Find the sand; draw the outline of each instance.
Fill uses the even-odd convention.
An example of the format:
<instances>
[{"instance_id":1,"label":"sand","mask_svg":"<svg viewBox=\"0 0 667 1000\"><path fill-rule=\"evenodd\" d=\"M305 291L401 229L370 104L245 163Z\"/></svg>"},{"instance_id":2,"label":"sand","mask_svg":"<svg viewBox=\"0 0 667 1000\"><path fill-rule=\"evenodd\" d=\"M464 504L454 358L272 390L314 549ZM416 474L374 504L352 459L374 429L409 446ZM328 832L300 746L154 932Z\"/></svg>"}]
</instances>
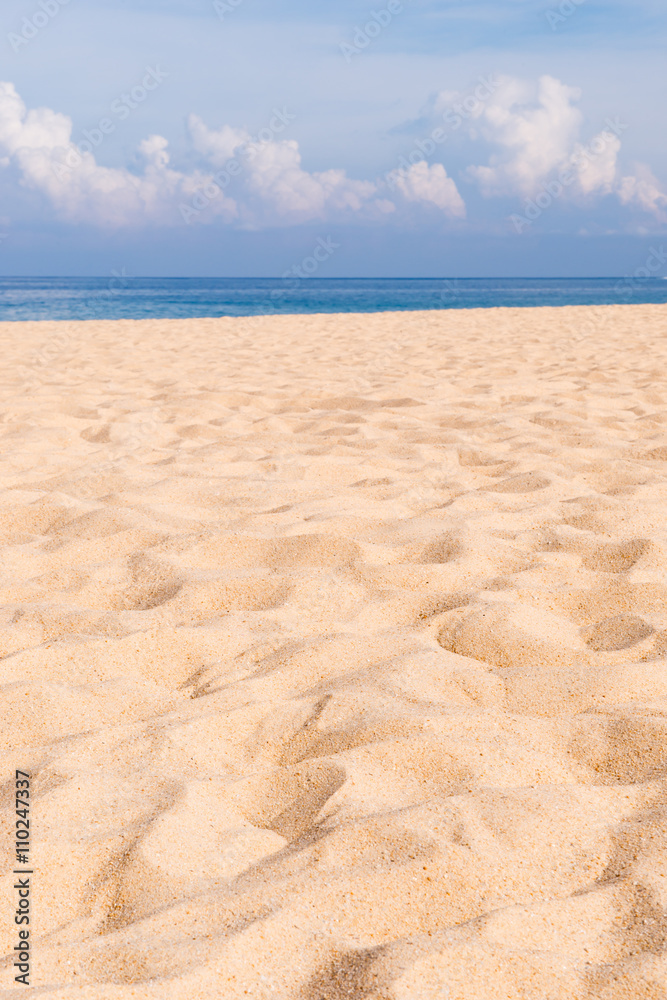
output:
<instances>
[{"instance_id":1,"label":"sand","mask_svg":"<svg viewBox=\"0 0 667 1000\"><path fill-rule=\"evenodd\" d=\"M33 773L33 985L15 987L5 960L0 993L52 1000L594 1000L667 998L667 384L667 308L662 305L177 321L2 324L0 694L2 781L2 956L14 947L13 769Z\"/></svg>"}]
</instances>

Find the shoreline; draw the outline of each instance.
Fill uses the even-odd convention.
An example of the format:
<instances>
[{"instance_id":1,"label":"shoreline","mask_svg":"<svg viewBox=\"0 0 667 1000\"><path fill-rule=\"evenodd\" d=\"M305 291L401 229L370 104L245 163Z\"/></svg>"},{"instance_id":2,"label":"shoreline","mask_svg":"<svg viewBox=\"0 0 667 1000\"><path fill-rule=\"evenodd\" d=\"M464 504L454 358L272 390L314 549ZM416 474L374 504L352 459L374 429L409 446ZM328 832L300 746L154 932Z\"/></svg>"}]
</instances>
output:
<instances>
[{"instance_id":1,"label":"shoreline","mask_svg":"<svg viewBox=\"0 0 667 1000\"><path fill-rule=\"evenodd\" d=\"M650 309L667 311L667 303L617 303L593 305L493 306L452 308L451 307L415 310L380 310L373 312L336 312L264 313L241 315L177 317L153 317L98 319L24 320L0 320L0 330L4 327L63 324L72 325L148 323L193 323L230 322L240 323L251 321L329 319L333 317L365 318L386 317L406 317L478 313L484 315L495 312L506 314L517 312L535 311L541 313L551 310L561 313L567 310L605 310L618 309L627 310Z\"/></svg>"}]
</instances>

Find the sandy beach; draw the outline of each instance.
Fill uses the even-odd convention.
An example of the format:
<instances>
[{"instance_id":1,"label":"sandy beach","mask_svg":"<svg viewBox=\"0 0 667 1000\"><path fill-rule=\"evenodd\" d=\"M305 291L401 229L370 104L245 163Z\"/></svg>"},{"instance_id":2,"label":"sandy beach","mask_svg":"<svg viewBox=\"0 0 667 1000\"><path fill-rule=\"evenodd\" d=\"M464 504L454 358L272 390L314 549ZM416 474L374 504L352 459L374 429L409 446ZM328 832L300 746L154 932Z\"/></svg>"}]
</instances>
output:
<instances>
[{"instance_id":1,"label":"sandy beach","mask_svg":"<svg viewBox=\"0 0 667 1000\"><path fill-rule=\"evenodd\" d=\"M666 1000L667 983L667 306L612 306L167 321L2 324L0 694L2 782L2 995L55 1000ZM14 772L32 774L33 970L31 989L14 985Z\"/></svg>"}]
</instances>

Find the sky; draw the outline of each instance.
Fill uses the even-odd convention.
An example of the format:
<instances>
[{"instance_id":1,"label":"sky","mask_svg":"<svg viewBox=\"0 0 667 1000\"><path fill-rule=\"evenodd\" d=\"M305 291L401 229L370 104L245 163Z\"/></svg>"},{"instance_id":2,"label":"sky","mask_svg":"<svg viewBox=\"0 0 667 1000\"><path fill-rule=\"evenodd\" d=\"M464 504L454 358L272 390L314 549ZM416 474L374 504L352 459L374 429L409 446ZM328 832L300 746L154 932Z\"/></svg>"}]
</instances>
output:
<instances>
[{"instance_id":1,"label":"sky","mask_svg":"<svg viewBox=\"0 0 667 1000\"><path fill-rule=\"evenodd\" d=\"M134 276L279 276L320 247L317 277L631 276L649 260L667 268L667 146L666 3L658 0L334 0L3 0L0 16L0 273L7 275L105 275L119 269Z\"/></svg>"}]
</instances>

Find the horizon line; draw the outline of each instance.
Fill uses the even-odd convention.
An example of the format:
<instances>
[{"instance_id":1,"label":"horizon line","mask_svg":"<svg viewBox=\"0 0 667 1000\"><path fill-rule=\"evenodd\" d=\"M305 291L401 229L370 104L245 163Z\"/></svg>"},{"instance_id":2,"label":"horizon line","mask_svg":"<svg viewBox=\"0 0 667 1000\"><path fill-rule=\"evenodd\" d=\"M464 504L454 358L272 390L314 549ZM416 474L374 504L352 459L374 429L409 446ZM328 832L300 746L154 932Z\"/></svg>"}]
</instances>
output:
<instances>
[{"instance_id":1,"label":"horizon line","mask_svg":"<svg viewBox=\"0 0 667 1000\"><path fill-rule=\"evenodd\" d=\"M325 277L308 276L302 280L311 281L564 281L602 281L623 279L631 276L618 274L598 276L571 276L566 275L556 276L453 276L447 275L436 277L390 276L359 276ZM286 281L282 276L270 276L174 275L121 275L129 281L144 280L174 280L178 281L197 280L262 281ZM109 280L109 274L102 275L0 275L0 281L17 280ZM667 280L667 275L647 275L633 280Z\"/></svg>"}]
</instances>

